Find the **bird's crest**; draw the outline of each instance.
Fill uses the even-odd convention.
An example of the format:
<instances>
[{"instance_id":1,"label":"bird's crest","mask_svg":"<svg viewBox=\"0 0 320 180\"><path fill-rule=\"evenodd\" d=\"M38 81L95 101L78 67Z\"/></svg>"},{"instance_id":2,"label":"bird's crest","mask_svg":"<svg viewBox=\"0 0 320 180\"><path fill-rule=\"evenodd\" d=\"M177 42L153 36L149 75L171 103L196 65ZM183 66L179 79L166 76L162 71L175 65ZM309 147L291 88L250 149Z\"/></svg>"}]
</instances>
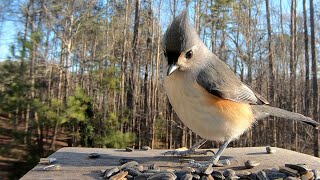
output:
<instances>
[{"instance_id":1,"label":"bird's crest","mask_svg":"<svg viewBox=\"0 0 320 180\"><path fill-rule=\"evenodd\" d=\"M194 45L200 40L198 35L195 29L190 23L189 14L187 9L185 9L176 17L168 27L164 36L163 43L163 45L167 51L170 51L181 52L187 49L192 47Z\"/></svg>"}]
</instances>

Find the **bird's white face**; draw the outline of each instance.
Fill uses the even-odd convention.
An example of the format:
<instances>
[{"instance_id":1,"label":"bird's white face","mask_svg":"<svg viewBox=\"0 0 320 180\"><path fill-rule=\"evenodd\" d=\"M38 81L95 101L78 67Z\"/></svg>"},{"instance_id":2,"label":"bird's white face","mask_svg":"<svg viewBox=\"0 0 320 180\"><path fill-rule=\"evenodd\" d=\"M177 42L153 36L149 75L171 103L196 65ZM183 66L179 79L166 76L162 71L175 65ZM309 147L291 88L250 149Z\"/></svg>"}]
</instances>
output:
<instances>
[{"instance_id":1,"label":"bird's white face","mask_svg":"<svg viewBox=\"0 0 320 180\"><path fill-rule=\"evenodd\" d=\"M186 71L190 69L196 65L197 64L197 60L196 58L199 53L199 47L198 45L194 45L194 46L181 52L169 52L165 50L164 51L164 55L167 60L169 68L167 74L169 75L175 71Z\"/></svg>"},{"instance_id":2,"label":"bird's white face","mask_svg":"<svg viewBox=\"0 0 320 180\"><path fill-rule=\"evenodd\" d=\"M194 63L195 59L195 58L197 54L198 46L196 45L194 46L189 49L186 49L188 50L182 52L179 57L176 64L179 66L179 70L182 71L184 71L190 69L195 62Z\"/></svg>"},{"instance_id":3,"label":"bird's white face","mask_svg":"<svg viewBox=\"0 0 320 180\"><path fill-rule=\"evenodd\" d=\"M189 19L187 11L183 12L177 17L176 17L168 27L164 35L162 43L163 43L164 52L168 65L167 75L170 75L176 71L180 72L197 69L197 66L202 63L200 61L203 59L204 51L206 48L195 29L190 25Z\"/></svg>"}]
</instances>

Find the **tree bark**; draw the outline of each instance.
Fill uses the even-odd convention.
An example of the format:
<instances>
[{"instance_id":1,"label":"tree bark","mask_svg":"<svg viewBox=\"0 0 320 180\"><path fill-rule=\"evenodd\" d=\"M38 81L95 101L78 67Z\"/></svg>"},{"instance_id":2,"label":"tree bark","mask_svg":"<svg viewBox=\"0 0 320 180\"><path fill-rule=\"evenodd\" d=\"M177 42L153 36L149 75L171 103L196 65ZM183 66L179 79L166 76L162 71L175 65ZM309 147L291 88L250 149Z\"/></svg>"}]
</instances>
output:
<instances>
[{"instance_id":1,"label":"tree bark","mask_svg":"<svg viewBox=\"0 0 320 180\"><path fill-rule=\"evenodd\" d=\"M27 37L31 18L30 17L29 12L31 3L28 3L27 8L26 16L26 20L24 29L23 44L22 49L22 53L20 67L20 73L25 72L25 63L26 47L25 42L27 41ZM25 119L24 131L26 135L24 139L24 144L25 142L28 146L31 142L30 135L28 135L32 132L29 132L30 110L30 102L27 103ZM28 95L29 100L30 99L30 95ZM21 77L23 77L21 73L20 76Z\"/></svg>"},{"instance_id":2,"label":"tree bark","mask_svg":"<svg viewBox=\"0 0 320 180\"><path fill-rule=\"evenodd\" d=\"M316 51L315 40L315 24L314 11L314 7L313 0L310 0L310 10L311 38L311 47L312 67L312 80L313 100L313 108L312 110L313 114L313 118L317 121L319 121L319 109L318 98L318 83L317 72L318 74L317 67ZM314 131L314 155L317 157L319 157L319 133L318 129L315 128Z\"/></svg>"},{"instance_id":3,"label":"tree bark","mask_svg":"<svg viewBox=\"0 0 320 180\"><path fill-rule=\"evenodd\" d=\"M138 56L138 52L139 32L139 26L140 20L139 22L140 16L140 0L136 0L135 3L135 18L134 23L133 42L133 58L132 67L133 65L132 74L132 81L133 79L132 86L132 125L133 131L138 128L137 126L141 127L139 122L141 118L138 119L138 110L137 112L138 106L138 94L139 86L140 60ZM138 142L140 145L141 141L141 134L138 134Z\"/></svg>"},{"instance_id":4,"label":"tree bark","mask_svg":"<svg viewBox=\"0 0 320 180\"><path fill-rule=\"evenodd\" d=\"M274 62L273 58L272 39L272 32L271 28L270 15L269 0L266 0L266 6L267 18L268 34L268 38L269 64L269 86L268 85L269 101L272 103L270 104L274 103L274 97L275 99L274 92L275 75ZM276 126L277 122L275 118L270 118L271 122L272 132L272 140L273 140L272 144L273 146L277 146L277 130Z\"/></svg>"},{"instance_id":5,"label":"tree bark","mask_svg":"<svg viewBox=\"0 0 320 180\"><path fill-rule=\"evenodd\" d=\"M295 111L296 111L296 0L291 0L291 18L290 31L291 35L290 54L290 100L290 109L288 110ZM297 141L297 127L296 129L297 123L293 121L291 123L292 134L291 132L291 143L289 143L293 145L294 150L296 150L298 146Z\"/></svg>"},{"instance_id":6,"label":"tree bark","mask_svg":"<svg viewBox=\"0 0 320 180\"><path fill-rule=\"evenodd\" d=\"M309 116L310 114L310 76L310 71L309 52L309 46L308 27L307 13L306 6L306 0L303 0L303 10L304 28L304 40L305 54L304 52L305 58L305 91L304 98L305 103L304 110L304 115Z\"/></svg>"}]
</instances>

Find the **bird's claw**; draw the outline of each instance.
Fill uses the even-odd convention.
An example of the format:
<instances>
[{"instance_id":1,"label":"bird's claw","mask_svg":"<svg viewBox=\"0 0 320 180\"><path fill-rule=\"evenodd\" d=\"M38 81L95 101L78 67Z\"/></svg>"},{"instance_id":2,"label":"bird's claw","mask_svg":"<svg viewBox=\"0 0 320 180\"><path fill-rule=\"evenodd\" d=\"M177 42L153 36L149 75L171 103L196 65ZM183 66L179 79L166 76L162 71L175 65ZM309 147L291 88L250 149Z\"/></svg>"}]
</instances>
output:
<instances>
[{"instance_id":1,"label":"bird's claw","mask_svg":"<svg viewBox=\"0 0 320 180\"><path fill-rule=\"evenodd\" d=\"M192 167L197 168L212 166L213 167L222 167L229 166L231 163L232 162L228 159L223 159L225 160L221 160L216 162L209 161L205 162L195 162L194 160L190 160L189 163Z\"/></svg>"},{"instance_id":2,"label":"bird's claw","mask_svg":"<svg viewBox=\"0 0 320 180\"><path fill-rule=\"evenodd\" d=\"M215 154L212 150L206 150L196 151L192 149L184 149L180 148L180 149L173 150L165 152L164 155L172 155L183 156L198 155L207 155L208 152L212 152L210 153Z\"/></svg>"}]
</instances>

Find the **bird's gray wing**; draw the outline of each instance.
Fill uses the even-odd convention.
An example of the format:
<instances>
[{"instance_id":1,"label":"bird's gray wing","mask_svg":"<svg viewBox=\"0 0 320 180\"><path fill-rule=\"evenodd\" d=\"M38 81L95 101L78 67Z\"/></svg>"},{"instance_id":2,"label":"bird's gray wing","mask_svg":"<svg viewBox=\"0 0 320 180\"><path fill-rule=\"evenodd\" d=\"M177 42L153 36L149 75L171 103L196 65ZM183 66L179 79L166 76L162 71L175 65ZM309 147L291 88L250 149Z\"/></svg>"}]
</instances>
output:
<instances>
[{"instance_id":1,"label":"bird's gray wing","mask_svg":"<svg viewBox=\"0 0 320 180\"><path fill-rule=\"evenodd\" d=\"M207 91L213 95L227 99L237 102L252 104L269 104L267 100L266 100L260 95L256 93L243 83L239 79L227 65L216 57L215 61L208 61L206 65L199 71L197 75L196 82L201 86Z\"/></svg>"},{"instance_id":2,"label":"bird's gray wing","mask_svg":"<svg viewBox=\"0 0 320 180\"><path fill-rule=\"evenodd\" d=\"M290 112L279 108L273 107L268 105L268 101L266 100L260 95L252 90L247 86L241 82L233 72L227 65L217 58L213 61L209 61L209 63L204 67L200 70L197 76L196 82L205 89L205 90L213 95L218 96L222 98L231 100L237 102L247 103L251 105L256 120L262 119L266 117L271 116L294 120L303 122L307 124L311 125L316 128L320 127L320 123L308 117L302 115L298 113Z\"/></svg>"}]
</instances>

